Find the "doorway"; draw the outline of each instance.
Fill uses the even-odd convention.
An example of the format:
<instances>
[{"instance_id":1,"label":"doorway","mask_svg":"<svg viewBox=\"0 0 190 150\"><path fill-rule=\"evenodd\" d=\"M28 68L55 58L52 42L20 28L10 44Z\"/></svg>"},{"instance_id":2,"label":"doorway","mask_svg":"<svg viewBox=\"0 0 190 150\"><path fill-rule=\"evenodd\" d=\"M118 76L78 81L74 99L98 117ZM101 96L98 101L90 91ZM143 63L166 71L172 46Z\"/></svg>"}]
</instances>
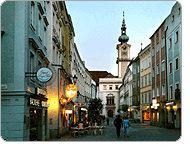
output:
<instances>
[{"instance_id":1,"label":"doorway","mask_svg":"<svg viewBox=\"0 0 190 150\"><path fill-rule=\"evenodd\" d=\"M108 117L113 117L113 110L108 110Z\"/></svg>"}]
</instances>

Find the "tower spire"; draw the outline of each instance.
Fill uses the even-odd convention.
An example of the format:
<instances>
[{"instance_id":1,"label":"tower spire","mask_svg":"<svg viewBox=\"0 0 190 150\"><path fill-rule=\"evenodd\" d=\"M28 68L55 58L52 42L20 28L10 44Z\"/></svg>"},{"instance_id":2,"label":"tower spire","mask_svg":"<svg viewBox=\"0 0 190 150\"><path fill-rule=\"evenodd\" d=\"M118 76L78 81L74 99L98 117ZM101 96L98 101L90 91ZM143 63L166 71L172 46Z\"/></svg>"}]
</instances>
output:
<instances>
[{"instance_id":1,"label":"tower spire","mask_svg":"<svg viewBox=\"0 0 190 150\"><path fill-rule=\"evenodd\" d=\"M127 43L129 39L129 38L126 34L126 30L125 17L124 19L125 15L123 10L123 18L121 30L121 35L118 40L120 43L121 41L121 44L126 42Z\"/></svg>"}]
</instances>

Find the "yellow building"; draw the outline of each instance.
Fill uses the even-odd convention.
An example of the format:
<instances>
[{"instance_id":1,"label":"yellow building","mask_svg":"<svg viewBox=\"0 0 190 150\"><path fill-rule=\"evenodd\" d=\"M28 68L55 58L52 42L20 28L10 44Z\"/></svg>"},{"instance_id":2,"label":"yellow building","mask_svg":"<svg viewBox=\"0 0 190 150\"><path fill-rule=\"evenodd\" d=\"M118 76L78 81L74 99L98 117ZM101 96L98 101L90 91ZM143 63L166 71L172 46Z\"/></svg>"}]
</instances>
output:
<instances>
[{"instance_id":1,"label":"yellow building","mask_svg":"<svg viewBox=\"0 0 190 150\"><path fill-rule=\"evenodd\" d=\"M140 62L140 119L141 123L145 121L150 121L150 112L151 94L151 57L150 48L150 44L143 49L142 48L139 54Z\"/></svg>"},{"instance_id":2,"label":"yellow building","mask_svg":"<svg viewBox=\"0 0 190 150\"><path fill-rule=\"evenodd\" d=\"M61 15L62 15L61 19L63 24L61 25L63 25L61 29L61 36L62 34L61 40L62 38L61 43L63 51L63 59L64 57L63 62L64 60L63 64L64 68L68 75L72 76L71 69L71 63L70 63L72 59L71 46L71 41L75 35L75 34L71 18L72 17L68 14L65 2L62 2L63 6L62 4L63 9L61 11Z\"/></svg>"}]
</instances>

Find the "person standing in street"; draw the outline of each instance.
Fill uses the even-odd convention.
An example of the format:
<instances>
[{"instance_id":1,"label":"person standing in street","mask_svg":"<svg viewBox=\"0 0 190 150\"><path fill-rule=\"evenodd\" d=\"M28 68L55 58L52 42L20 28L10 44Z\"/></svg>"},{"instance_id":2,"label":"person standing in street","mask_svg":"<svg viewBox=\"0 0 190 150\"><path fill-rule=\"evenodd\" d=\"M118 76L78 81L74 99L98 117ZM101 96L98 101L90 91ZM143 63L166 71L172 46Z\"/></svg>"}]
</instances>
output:
<instances>
[{"instance_id":1,"label":"person standing in street","mask_svg":"<svg viewBox=\"0 0 190 150\"><path fill-rule=\"evenodd\" d=\"M117 134L118 139L120 136L120 129L122 125L122 118L121 120L120 115L115 116L118 117L114 120L114 124L116 128Z\"/></svg>"},{"instance_id":2,"label":"person standing in street","mask_svg":"<svg viewBox=\"0 0 190 150\"><path fill-rule=\"evenodd\" d=\"M125 117L124 122L123 120L124 126L124 137L126 133L127 130L127 137L129 137L129 126L130 126L129 122L128 117Z\"/></svg>"},{"instance_id":3,"label":"person standing in street","mask_svg":"<svg viewBox=\"0 0 190 150\"><path fill-rule=\"evenodd\" d=\"M109 118L107 118L107 125L109 125Z\"/></svg>"}]
</instances>

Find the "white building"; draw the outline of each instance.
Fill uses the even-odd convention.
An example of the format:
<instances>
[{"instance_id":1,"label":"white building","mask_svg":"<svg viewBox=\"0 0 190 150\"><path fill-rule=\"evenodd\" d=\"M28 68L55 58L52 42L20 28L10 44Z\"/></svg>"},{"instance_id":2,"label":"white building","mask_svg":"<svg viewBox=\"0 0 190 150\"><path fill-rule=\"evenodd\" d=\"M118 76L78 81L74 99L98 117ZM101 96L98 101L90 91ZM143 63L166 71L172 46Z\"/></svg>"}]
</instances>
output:
<instances>
[{"instance_id":1,"label":"white building","mask_svg":"<svg viewBox=\"0 0 190 150\"><path fill-rule=\"evenodd\" d=\"M115 117L117 115L117 111L119 108L119 98L120 100L119 92L119 88L122 84L122 78L100 78L99 81L99 97L102 101L103 104L103 108L102 115L105 115L105 117Z\"/></svg>"}]
</instances>

